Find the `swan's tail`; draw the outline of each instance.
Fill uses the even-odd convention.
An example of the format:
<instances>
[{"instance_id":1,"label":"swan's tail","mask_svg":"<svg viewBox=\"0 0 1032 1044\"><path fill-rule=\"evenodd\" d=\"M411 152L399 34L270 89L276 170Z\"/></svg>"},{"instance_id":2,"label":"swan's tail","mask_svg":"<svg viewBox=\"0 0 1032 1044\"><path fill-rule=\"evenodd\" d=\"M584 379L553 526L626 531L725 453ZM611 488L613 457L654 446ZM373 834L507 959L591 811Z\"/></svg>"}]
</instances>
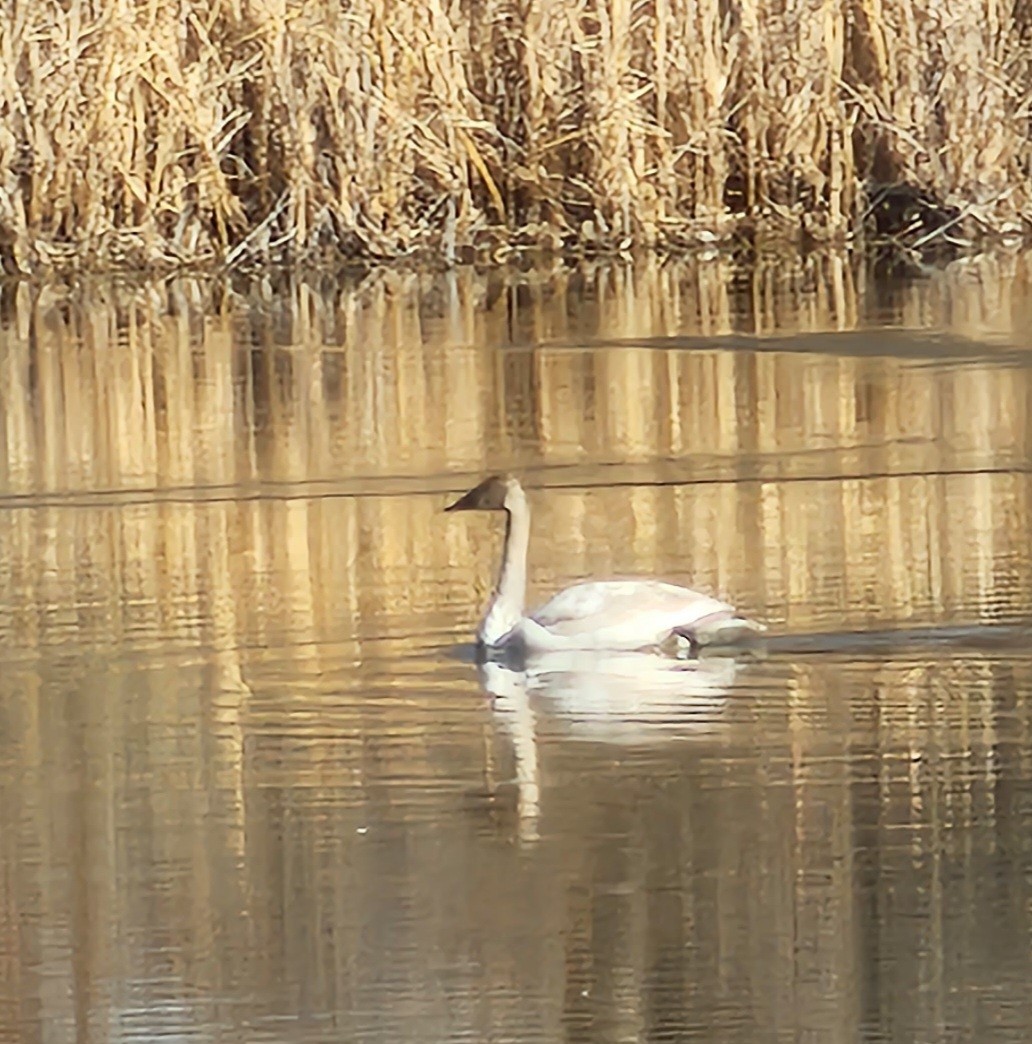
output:
<instances>
[{"instance_id":1,"label":"swan's tail","mask_svg":"<svg viewBox=\"0 0 1032 1044\"><path fill-rule=\"evenodd\" d=\"M765 625L747 618L734 615L730 615L724 619L716 622L713 626L703 629L695 636L700 645L723 644L729 644L754 639L756 635L765 633L767 629Z\"/></svg>"},{"instance_id":2,"label":"swan's tail","mask_svg":"<svg viewBox=\"0 0 1032 1044\"><path fill-rule=\"evenodd\" d=\"M679 654L697 657L702 650L725 649L729 652L742 651L752 648L757 644L757 640L767 629L764 625L731 612L727 612L704 618L685 628L676 628L670 636Z\"/></svg>"}]
</instances>

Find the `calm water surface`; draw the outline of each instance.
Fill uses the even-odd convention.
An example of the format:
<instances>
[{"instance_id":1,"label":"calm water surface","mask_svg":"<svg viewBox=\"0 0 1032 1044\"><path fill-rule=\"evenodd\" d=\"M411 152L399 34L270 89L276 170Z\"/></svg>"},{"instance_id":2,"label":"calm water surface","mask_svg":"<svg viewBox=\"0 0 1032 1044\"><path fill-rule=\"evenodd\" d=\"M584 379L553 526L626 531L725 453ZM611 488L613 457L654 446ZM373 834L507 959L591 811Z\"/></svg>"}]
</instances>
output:
<instances>
[{"instance_id":1,"label":"calm water surface","mask_svg":"<svg viewBox=\"0 0 1032 1044\"><path fill-rule=\"evenodd\" d=\"M5 289L0 303L0 1041L426 1042L431 1041L1024 1042L1032 1038L1032 604L1032 267L1019 257L968 262L907 279L843 261L780 262L741 272L725 261L500 277L384 275L351 284L293 282ZM448 494L501 467L521 471L535 507L531 578L536 596L585 575L657 573L728 598L772 628L765 654L675 671L614 661L527 675L472 664L467 641L491 582L500 535L494 518L442 516Z\"/></svg>"}]
</instances>

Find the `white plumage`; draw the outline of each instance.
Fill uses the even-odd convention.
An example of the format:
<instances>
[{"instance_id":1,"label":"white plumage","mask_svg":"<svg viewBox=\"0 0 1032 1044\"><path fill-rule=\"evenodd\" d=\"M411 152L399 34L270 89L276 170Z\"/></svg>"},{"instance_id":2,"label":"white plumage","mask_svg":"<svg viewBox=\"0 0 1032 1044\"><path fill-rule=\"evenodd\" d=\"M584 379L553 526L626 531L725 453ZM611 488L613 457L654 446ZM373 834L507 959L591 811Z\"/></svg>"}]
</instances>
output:
<instances>
[{"instance_id":1,"label":"white plumage","mask_svg":"<svg viewBox=\"0 0 1032 1044\"><path fill-rule=\"evenodd\" d=\"M485 647L500 649L518 648L528 653L567 650L634 650L657 649L669 651L686 646L692 650L704 644L732 642L763 627L738 615L732 606L697 591L656 580L615 580L580 582L556 594L545 604L525 616L524 607L530 514L526 496L518 481L512 476L491 476L453 504L447 510L493 510L506 512L507 524L501 571L491 600L476 633L479 642Z\"/></svg>"},{"instance_id":2,"label":"white plumage","mask_svg":"<svg viewBox=\"0 0 1032 1044\"><path fill-rule=\"evenodd\" d=\"M579 583L560 592L516 625L529 647L628 650L662 646L676 636L697 642L704 631L711 638L731 623L740 631L743 621L736 617L733 607L713 598L686 588L655 580L612 580Z\"/></svg>"}]
</instances>

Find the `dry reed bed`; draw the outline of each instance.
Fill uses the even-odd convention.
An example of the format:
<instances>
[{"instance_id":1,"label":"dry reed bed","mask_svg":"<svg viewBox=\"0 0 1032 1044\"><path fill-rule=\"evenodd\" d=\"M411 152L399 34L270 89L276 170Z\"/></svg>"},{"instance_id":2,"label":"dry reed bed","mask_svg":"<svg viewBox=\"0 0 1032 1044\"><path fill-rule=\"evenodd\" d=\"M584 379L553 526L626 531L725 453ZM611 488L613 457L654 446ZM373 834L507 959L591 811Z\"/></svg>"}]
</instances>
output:
<instances>
[{"instance_id":1,"label":"dry reed bed","mask_svg":"<svg viewBox=\"0 0 1032 1044\"><path fill-rule=\"evenodd\" d=\"M1027 4L978 0L742 0L423 0L9 0L0 10L0 260L9 272L77 265L167 266L437 256L447 261L500 256L514 248L609 249L632 245L684 248L745 225L791 235L844 238L872 222L898 230L909 223L918 242L958 217L954 230L1019 231L1032 210L1029 192L1030 17ZM905 186L885 199L876 186Z\"/></svg>"}]
</instances>

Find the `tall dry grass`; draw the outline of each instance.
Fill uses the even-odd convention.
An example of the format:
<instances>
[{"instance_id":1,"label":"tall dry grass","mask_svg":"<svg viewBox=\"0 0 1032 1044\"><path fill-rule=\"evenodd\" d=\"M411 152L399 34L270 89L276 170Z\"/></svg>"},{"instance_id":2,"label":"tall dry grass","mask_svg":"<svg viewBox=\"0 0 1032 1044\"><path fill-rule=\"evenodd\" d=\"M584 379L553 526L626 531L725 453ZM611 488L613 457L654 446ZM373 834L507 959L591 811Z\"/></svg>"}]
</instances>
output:
<instances>
[{"instance_id":1,"label":"tall dry grass","mask_svg":"<svg viewBox=\"0 0 1032 1044\"><path fill-rule=\"evenodd\" d=\"M1019 230L1032 210L1029 188L1032 16L1019 0L610 0L8 0L0 8L0 259L8 272L72 264L146 266L434 255L449 261L503 254L515 247L609 249L623 245L684 247L745 224L823 238L854 234L877 217L882 230L912 224L919 239L958 218L955 229Z\"/></svg>"}]
</instances>

